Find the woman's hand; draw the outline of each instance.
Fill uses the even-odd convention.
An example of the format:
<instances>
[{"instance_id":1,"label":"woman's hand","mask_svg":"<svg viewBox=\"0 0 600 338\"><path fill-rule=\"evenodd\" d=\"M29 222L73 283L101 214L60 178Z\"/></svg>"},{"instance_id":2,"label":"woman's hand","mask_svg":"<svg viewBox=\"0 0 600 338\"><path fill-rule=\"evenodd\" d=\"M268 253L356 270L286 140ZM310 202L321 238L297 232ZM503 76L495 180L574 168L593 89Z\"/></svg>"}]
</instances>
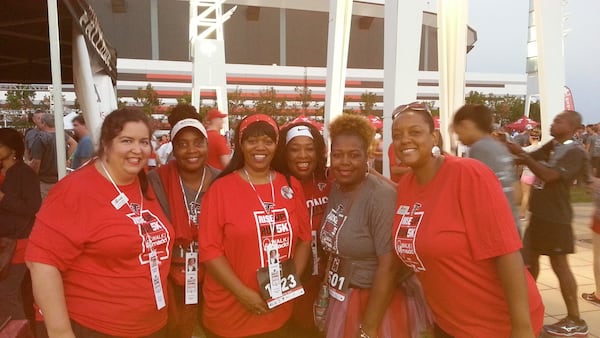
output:
<instances>
[{"instance_id":1,"label":"woman's hand","mask_svg":"<svg viewBox=\"0 0 600 338\"><path fill-rule=\"evenodd\" d=\"M365 326L361 325L361 327L358 331L356 335L356 338L364 338L364 334L371 338L377 338L377 328L372 328Z\"/></svg>"},{"instance_id":2,"label":"woman's hand","mask_svg":"<svg viewBox=\"0 0 600 338\"><path fill-rule=\"evenodd\" d=\"M269 311L265 302L262 298L259 293L251 289L246 287L245 289L240 292L236 296L239 302L249 311L253 313L258 315L263 314Z\"/></svg>"}]
</instances>

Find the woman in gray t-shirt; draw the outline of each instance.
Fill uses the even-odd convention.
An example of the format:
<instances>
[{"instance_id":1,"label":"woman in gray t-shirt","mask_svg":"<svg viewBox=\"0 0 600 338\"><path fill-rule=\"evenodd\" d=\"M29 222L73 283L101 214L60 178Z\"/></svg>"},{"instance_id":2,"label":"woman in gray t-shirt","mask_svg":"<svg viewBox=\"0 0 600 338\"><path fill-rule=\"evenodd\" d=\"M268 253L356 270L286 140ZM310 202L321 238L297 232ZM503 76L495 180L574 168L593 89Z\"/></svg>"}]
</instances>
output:
<instances>
[{"instance_id":1,"label":"woman in gray t-shirt","mask_svg":"<svg viewBox=\"0 0 600 338\"><path fill-rule=\"evenodd\" d=\"M330 124L331 148L331 164L330 173L334 175L335 180L330 193L328 206L319 236L324 249L329 253L328 271L329 305L326 322L326 338L359 337L376 337L385 338L410 336L404 296L397 284L401 263L394 258L391 242L391 235L396 197L394 186L384 179L368 173L368 159L367 150L374 135L374 130L363 117L354 115L342 115Z\"/></svg>"}]
</instances>

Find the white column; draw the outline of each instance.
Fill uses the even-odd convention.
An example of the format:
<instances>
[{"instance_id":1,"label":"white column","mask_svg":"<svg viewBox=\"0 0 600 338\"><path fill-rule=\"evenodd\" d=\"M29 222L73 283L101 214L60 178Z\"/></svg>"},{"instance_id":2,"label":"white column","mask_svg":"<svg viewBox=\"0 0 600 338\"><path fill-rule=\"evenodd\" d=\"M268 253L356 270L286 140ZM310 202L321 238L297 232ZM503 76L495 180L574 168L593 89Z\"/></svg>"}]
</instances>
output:
<instances>
[{"instance_id":1,"label":"white column","mask_svg":"<svg viewBox=\"0 0 600 338\"><path fill-rule=\"evenodd\" d=\"M66 174L66 148L64 136L63 110L62 93L61 65L60 60L60 47L59 34L58 17L57 0L47 0L50 53L51 68L52 84L52 94L54 98L54 115L56 134L56 153L57 159L58 179L62 179Z\"/></svg>"},{"instance_id":2,"label":"white column","mask_svg":"<svg viewBox=\"0 0 600 338\"><path fill-rule=\"evenodd\" d=\"M383 128L383 173L386 177L390 177L389 166L389 159L387 155L387 150L391 141L391 127L392 121L391 116L393 111L398 105L413 102L417 97L419 62L421 44L423 0L386 0L385 5L384 28L384 99Z\"/></svg>"},{"instance_id":3,"label":"white column","mask_svg":"<svg viewBox=\"0 0 600 338\"><path fill-rule=\"evenodd\" d=\"M562 44L563 40L562 12L561 1L552 1L534 0L535 18L535 22L537 29L538 69L538 75L540 99L542 140L544 142L550 139L549 131L552 121L557 114L564 110L564 99L565 71L564 56Z\"/></svg>"},{"instance_id":4,"label":"white column","mask_svg":"<svg viewBox=\"0 0 600 338\"><path fill-rule=\"evenodd\" d=\"M286 8L279 8L280 14L280 51L279 66L287 66L287 27L286 12Z\"/></svg>"},{"instance_id":5,"label":"white column","mask_svg":"<svg viewBox=\"0 0 600 338\"><path fill-rule=\"evenodd\" d=\"M438 28L438 59L440 98L440 130L443 140L445 151L450 152L454 147L455 141L453 135L450 134L449 128L454 112L464 104L464 97L466 60L468 0L445 0L437 2L438 10L437 20Z\"/></svg>"},{"instance_id":6,"label":"white column","mask_svg":"<svg viewBox=\"0 0 600 338\"><path fill-rule=\"evenodd\" d=\"M159 60L159 44L158 7L158 0L151 0L150 4L151 38L151 52L152 60Z\"/></svg>"},{"instance_id":7,"label":"white column","mask_svg":"<svg viewBox=\"0 0 600 338\"><path fill-rule=\"evenodd\" d=\"M329 144L329 138L328 126L330 122L338 116L342 114L346 75L346 71L348 56L352 11L352 0L330 0L329 15L328 41L327 58L327 75L325 105L325 126L323 135L327 144Z\"/></svg>"}]
</instances>

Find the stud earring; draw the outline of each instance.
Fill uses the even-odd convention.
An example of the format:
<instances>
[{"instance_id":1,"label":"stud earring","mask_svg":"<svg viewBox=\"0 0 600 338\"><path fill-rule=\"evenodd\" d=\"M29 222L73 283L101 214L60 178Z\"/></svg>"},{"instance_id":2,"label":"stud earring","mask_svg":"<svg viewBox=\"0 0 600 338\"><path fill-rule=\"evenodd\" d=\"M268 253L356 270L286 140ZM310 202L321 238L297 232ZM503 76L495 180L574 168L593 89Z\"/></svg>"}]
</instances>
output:
<instances>
[{"instance_id":1,"label":"stud earring","mask_svg":"<svg viewBox=\"0 0 600 338\"><path fill-rule=\"evenodd\" d=\"M434 146L433 146L431 150L432 156L436 157L441 155L441 149L436 145Z\"/></svg>"}]
</instances>

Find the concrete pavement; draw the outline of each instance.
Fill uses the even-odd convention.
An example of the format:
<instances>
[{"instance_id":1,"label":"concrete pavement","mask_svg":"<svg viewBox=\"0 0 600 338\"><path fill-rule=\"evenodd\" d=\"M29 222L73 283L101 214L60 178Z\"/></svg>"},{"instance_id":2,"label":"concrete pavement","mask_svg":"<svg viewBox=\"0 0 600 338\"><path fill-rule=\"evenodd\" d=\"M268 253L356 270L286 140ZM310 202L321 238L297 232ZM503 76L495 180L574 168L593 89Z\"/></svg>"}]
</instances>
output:
<instances>
[{"instance_id":1,"label":"concrete pavement","mask_svg":"<svg viewBox=\"0 0 600 338\"><path fill-rule=\"evenodd\" d=\"M580 294L583 292L590 292L594 291L594 278L592 260L593 262L590 223L594 208L593 203L579 203L573 205L574 213L573 227L575 234L576 245L575 248L576 252L569 256L569 262L578 285L578 297L581 316L587 323L590 330L588 337L600 338L600 307L592 304L581 299ZM540 272L537 282L545 307L545 324L550 324L556 322L566 316L566 307L561 294L557 279L551 268L548 257L542 256L540 260Z\"/></svg>"}]
</instances>

